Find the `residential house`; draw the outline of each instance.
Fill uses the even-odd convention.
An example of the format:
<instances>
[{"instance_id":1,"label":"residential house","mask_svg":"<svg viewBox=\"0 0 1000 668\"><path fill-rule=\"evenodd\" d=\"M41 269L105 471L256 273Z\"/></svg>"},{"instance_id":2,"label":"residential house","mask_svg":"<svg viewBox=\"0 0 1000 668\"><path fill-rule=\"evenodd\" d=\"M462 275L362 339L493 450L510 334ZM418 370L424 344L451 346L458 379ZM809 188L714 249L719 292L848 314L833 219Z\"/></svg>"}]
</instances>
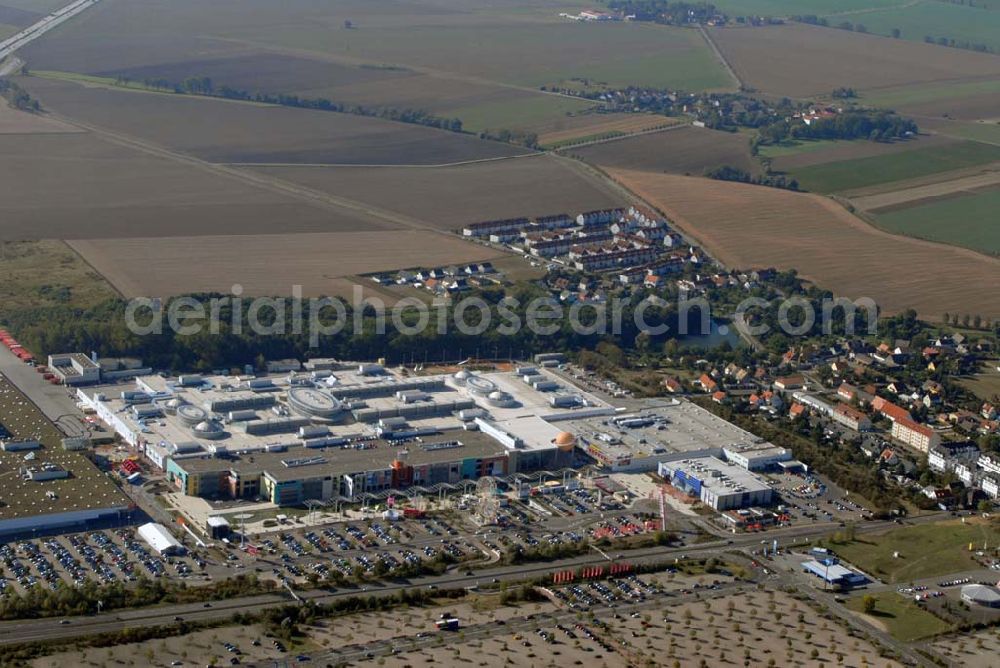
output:
<instances>
[{"instance_id":1,"label":"residential house","mask_svg":"<svg viewBox=\"0 0 1000 668\"><path fill-rule=\"evenodd\" d=\"M873 410L882 415L894 423L901 420L912 421L912 416L910 412L895 404L881 397L875 396L871 403Z\"/></svg>"},{"instance_id":2,"label":"residential house","mask_svg":"<svg viewBox=\"0 0 1000 668\"><path fill-rule=\"evenodd\" d=\"M715 392L718 388L718 383L707 374L702 374L697 382L698 384L704 392Z\"/></svg>"},{"instance_id":3,"label":"residential house","mask_svg":"<svg viewBox=\"0 0 1000 668\"><path fill-rule=\"evenodd\" d=\"M679 379L669 376L663 380L663 385L667 392L674 394L683 392L683 387Z\"/></svg>"}]
</instances>

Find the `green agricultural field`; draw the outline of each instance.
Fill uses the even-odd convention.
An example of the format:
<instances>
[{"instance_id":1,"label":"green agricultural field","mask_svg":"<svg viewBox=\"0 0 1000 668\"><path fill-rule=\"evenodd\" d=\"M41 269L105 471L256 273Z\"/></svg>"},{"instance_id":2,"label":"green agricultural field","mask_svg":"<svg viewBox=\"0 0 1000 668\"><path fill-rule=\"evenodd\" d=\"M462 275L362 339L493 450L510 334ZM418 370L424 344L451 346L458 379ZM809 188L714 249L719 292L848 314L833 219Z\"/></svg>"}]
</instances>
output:
<instances>
[{"instance_id":1,"label":"green agricultural field","mask_svg":"<svg viewBox=\"0 0 1000 668\"><path fill-rule=\"evenodd\" d=\"M1000 79L980 81L936 83L928 84L903 86L863 92L860 99L866 105L884 108L902 108L923 103L982 95L1000 92Z\"/></svg>"},{"instance_id":2,"label":"green agricultural field","mask_svg":"<svg viewBox=\"0 0 1000 668\"><path fill-rule=\"evenodd\" d=\"M907 3L877 11L844 17L856 24L861 23L872 33L889 36L894 28L899 28L903 40L924 41L925 36L944 37L958 41L984 44L1000 52L1000 11L956 3L937 0L921 0L914 3Z\"/></svg>"},{"instance_id":3,"label":"green agricultural field","mask_svg":"<svg viewBox=\"0 0 1000 668\"><path fill-rule=\"evenodd\" d=\"M1000 161L1000 147L976 142L962 142L955 144L919 149L880 156L833 162L805 167L794 171L791 175L799 181L801 187L810 191L824 193L844 192L859 188L915 178Z\"/></svg>"},{"instance_id":4,"label":"green agricultural field","mask_svg":"<svg viewBox=\"0 0 1000 668\"><path fill-rule=\"evenodd\" d=\"M827 15L845 12L891 7L904 4L905 0L714 0L712 4L732 16L748 15L769 16L783 16L808 14Z\"/></svg>"},{"instance_id":5,"label":"green agricultural field","mask_svg":"<svg viewBox=\"0 0 1000 668\"><path fill-rule=\"evenodd\" d=\"M818 152L843 144L851 143L847 141L827 140L802 140L800 141L790 141L772 145L764 145L759 147L759 154L764 157L771 158L776 158Z\"/></svg>"},{"instance_id":6,"label":"green agricultural field","mask_svg":"<svg viewBox=\"0 0 1000 668\"><path fill-rule=\"evenodd\" d=\"M875 215L878 226L895 233L962 246L989 254L1000 255L1000 228L995 224L997 213L1000 209L1000 189L992 191L965 195Z\"/></svg>"},{"instance_id":7,"label":"green agricultural field","mask_svg":"<svg viewBox=\"0 0 1000 668\"><path fill-rule=\"evenodd\" d=\"M245 32L237 27L227 32L228 37L326 53L377 64L394 64L532 88L578 77L600 81L611 86L640 85L698 90L732 88L733 83L697 30L638 23L517 22L496 22L468 25L431 25L374 27L331 34L327 26L275 25L262 32Z\"/></svg>"},{"instance_id":8,"label":"green agricultural field","mask_svg":"<svg viewBox=\"0 0 1000 668\"><path fill-rule=\"evenodd\" d=\"M870 617L878 623L884 624L889 633L899 641L910 642L944 633L952 629L949 625L931 613L895 592L882 592L874 595L876 607ZM847 607L855 612L864 613L864 596L854 596L847 603Z\"/></svg>"},{"instance_id":9,"label":"green agricultural field","mask_svg":"<svg viewBox=\"0 0 1000 668\"><path fill-rule=\"evenodd\" d=\"M1000 525L975 519L965 523L953 521L919 525L896 529L880 535L867 535L849 543L830 546L838 557L871 575L891 583L906 583L911 581L965 571L976 567L976 563L968 549L970 542L977 549L982 549L984 540L994 549L1000 541ZM899 558L892 556L898 552Z\"/></svg>"},{"instance_id":10,"label":"green agricultural field","mask_svg":"<svg viewBox=\"0 0 1000 668\"><path fill-rule=\"evenodd\" d=\"M3 40L17 33L20 29L15 26L4 24L0 24L0 40Z\"/></svg>"},{"instance_id":11,"label":"green agricultural field","mask_svg":"<svg viewBox=\"0 0 1000 668\"><path fill-rule=\"evenodd\" d=\"M1000 123L972 122L943 122L935 126L935 131L943 135L1000 146Z\"/></svg>"},{"instance_id":12,"label":"green agricultural field","mask_svg":"<svg viewBox=\"0 0 1000 668\"><path fill-rule=\"evenodd\" d=\"M498 129L509 128L530 131L567 114L577 113L595 107L594 102L553 95L537 95L529 97L519 97L515 99L500 100L438 111L440 116L461 118L463 129L474 132L490 129Z\"/></svg>"}]
</instances>

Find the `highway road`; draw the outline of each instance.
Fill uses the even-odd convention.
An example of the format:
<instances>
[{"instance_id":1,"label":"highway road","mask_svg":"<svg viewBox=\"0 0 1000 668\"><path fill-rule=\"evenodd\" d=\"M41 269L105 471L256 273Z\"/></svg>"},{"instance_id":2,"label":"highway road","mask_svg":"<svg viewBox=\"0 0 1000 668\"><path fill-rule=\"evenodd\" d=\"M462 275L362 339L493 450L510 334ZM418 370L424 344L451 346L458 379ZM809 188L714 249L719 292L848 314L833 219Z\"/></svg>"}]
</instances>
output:
<instances>
[{"instance_id":1,"label":"highway road","mask_svg":"<svg viewBox=\"0 0 1000 668\"><path fill-rule=\"evenodd\" d=\"M133 628L171 625L177 616L187 621L226 620L237 612L253 612L294 602L290 596L278 593L213 602L209 608L201 604L172 605L134 610L105 612L99 615L23 620L0 623L0 645L42 640L63 639ZM330 591L318 589L300 593L301 598L319 603L332 603L351 596L390 596L403 589L472 587L493 584L493 580L514 583L541 576L560 570L573 570L579 567L606 564L608 559L595 552L556 561L486 568L467 576L465 568L443 575L374 583L358 587L345 587ZM763 534L751 534L685 547L657 547L631 550L622 553L621 560L635 565L655 563L671 559L718 556L725 551L758 548L762 540L769 542L776 538L782 547L824 536L838 528L833 522L792 527ZM896 526L891 522L878 521L857 525L858 534L883 531ZM938 520L941 516L937 514L919 518L918 522ZM610 550L612 557L618 553Z\"/></svg>"},{"instance_id":2,"label":"highway road","mask_svg":"<svg viewBox=\"0 0 1000 668\"><path fill-rule=\"evenodd\" d=\"M94 5L97 4L98 0L77 0L49 14L34 24L24 29L0 43L0 62L24 46Z\"/></svg>"}]
</instances>

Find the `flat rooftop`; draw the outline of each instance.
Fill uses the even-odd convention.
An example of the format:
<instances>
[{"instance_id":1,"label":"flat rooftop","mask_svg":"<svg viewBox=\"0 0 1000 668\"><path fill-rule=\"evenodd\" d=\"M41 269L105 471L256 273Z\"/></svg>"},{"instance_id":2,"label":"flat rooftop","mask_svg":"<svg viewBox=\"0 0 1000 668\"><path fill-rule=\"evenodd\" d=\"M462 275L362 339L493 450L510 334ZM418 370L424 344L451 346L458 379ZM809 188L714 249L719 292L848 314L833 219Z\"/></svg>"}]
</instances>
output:
<instances>
[{"instance_id":1,"label":"flat rooftop","mask_svg":"<svg viewBox=\"0 0 1000 668\"><path fill-rule=\"evenodd\" d=\"M761 491L769 490L770 486L758 476L739 466L721 460L715 457L700 457L689 459L673 461L665 464L675 471L683 471L686 476L701 481L702 486L718 494Z\"/></svg>"},{"instance_id":2,"label":"flat rooftop","mask_svg":"<svg viewBox=\"0 0 1000 668\"><path fill-rule=\"evenodd\" d=\"M752 434L720 418L691 402L678 400L670 403L665 402L626 413L567 421L563 424L566 430L614 457L629 457L637 458L668 454L696 453L730 447L742 450L771 448L775 447Z\"/></svg>"},{"instance_id":3,"label":"flat rooftop","mask_svg":"<svg viewBox=\"0 0 1000 668\"><path fill-rule=\"evenodd\" d=\"M472 402L488 414L489 420L509 426L529 449L551 448L555 435L566 429L562 422L575 415L614 414L614 407L539 367L533 373L557 387L549 391L537 389L513 372L475 373L471 384L451 374L416 376L402 374L390 368L362 374L362 366L343 363L332 369L320 371L315 377L309 372L296 373L295 377L337 397L343 397L345 411L336 421L323 423L331 436L351 439L375 435L376 423L355 422L347 405L392 415L396 409L418 411L435 403L442 406L437 415L415 415L406 417L407 429L443 432L462 429L463 424L448 405ZM258 451L275 444L293 446L301 444L297 433L247 434L244 427L246 419L267 421L304 417L293 412L281 416L268 406L240 410L248 418L227 423L227 411L211 412L210 406L227 400L272 397L279 407L287 407L286 396L291 384L289 373L253 377L211 376L170 378L154 375L137 378L134 386L124 385L93 386L82 391L88 396L105 395L105 404L117 420L148 443L160 446L197 442L208 451ZM130 409L135 403L122 398L122 392L145 391L149 396L138 403L152 403L164 409L170 399L180 399L207 412L206 417L223 421L224 432L219 439L207 439L194 431L192 423L168 412L141 418ZM417 385L426 398L408 403L396 398L396 391ZM551 398L555 395L574 398L567 405L552 406ZM505 395L505 401L490 400L494 392Z\"/></svg>"},{"instance_id":4,"label":"flat rooftop","mask_svg":"<svg viewBox=\"0 0 1000 668\"><path fill-rule=\"evenodd\" d=\"M282 452L261 452L227 458L192 458L180 460L176 463L189 472L205 472L231 470L244 474L267 473L279 481L327 475L339 475L388 469L393 461L405 450L404 459L413 466L438 464L466 459L477 459L503 456L507 452L502 445L484 434L473 431L452 431L411 439L404 443L379 440L367 442L368 449L343 448L339 447L317 448L294 447ZM301 466L288 467L281 462L288 460L305 460L317 457L324 458L323 462ZM455 447L442 447L456 442L460 444Z\"/></svg>"},{"instance_id":5,"label":"flat rooftop","mask_svg":"<svg viewBox=\"0 0 1000 668\"><path fill-rule=\"evenodd\" d=\"M62 449L61 442L62 435L28 399L4 377L0 375L0 422L15 440L37 439L43 446L38 450L0 453L0 520L5 520L73 511L108 508L127 507L129 501L113 482L82 454ZM70 473L68 478L34 482L23 480L19 470L24 466L38 466L52 462ZM31 454L32 459L24 460Z\"/></svg>"}]
</instances>

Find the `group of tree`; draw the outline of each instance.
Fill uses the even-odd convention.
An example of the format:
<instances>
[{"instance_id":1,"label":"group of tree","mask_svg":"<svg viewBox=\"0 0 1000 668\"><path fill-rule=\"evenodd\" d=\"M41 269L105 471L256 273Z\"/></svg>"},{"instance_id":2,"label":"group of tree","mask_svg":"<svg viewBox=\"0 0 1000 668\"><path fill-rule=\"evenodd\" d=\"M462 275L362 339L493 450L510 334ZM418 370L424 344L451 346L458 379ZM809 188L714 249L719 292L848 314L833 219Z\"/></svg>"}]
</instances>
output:
<instances>
[{"instance_id":1,"label":"group of tree","mask_svg":"<svg viewBox=\"0 0 1000 668\"><path fill-rule=\"evenodd\" d=\"M838 87L832 91L832 97L835 99L850 99L857 98L858 95L855 89L848 87Z\"/></svg>"},{"instance_id":2,"label":"group of tree","mask_svg":"<svg viewBox=\"0 0 1000 668\"><path fill-rule=\"evenodd\" d=\"M890 112L880 111L849 110L829 117L816 119L808 124L796 119L781 120L759 130L759 143L764 144L778 144L784 141L806 139L814 140L827 139L840 139L844 140L863 139L874 141L888 141L908 137L917 133L919 129L916 123L911 119L902 117Z\"/></svg>"},{"instance_id":3,"label":"group of tree","mask_svg":"<svg viewBox=\"0 0 1000 668\"><path fill-rule=\"evenodd\" d=\"M783 175L779 174L775 175L767 173L759 175L753 175L746 171L730 165L719 166L705 170L704 176L717 180L739 182L783 189L798 190L799 185L796 179L788 179Z\"/></svg>"},{"instance_id":4,"label":"group of tree","mask_svg":"<svg viewBox=\"0 0 1000 668\"><path fill-rule=\"evenodd\" d=\"M241 575L203 587L189 587L162 579L152 580L142 578L133 586L126 586L121 581L101 586L90 579L77 588L63 583L51 589L36 585L19 594L11 587L6 589L0 599L0 619L17 619L89 614L95 612L99 600L103 610L141 607L164 603L184 603L226 599L263 593L275 589L274 583L269 581L259 581L254 575L246 576Z\"/></svg>"},{"instance_id":5,"label":"group of tree","mask_svg":"<svg viewBox=\"0 0 1000 668\"><path fill-rule=\"evenodd\" d=\"M667 0L609 0L608 4L609 8L626 16L634 16L635 20L672 25L701 24L720 14L714 5L704 2L686 2Z\"/></svg>"},{"instance_id":6,"label":"group of tree","mask_svg":"<svg viewBox=\"0 0 1000 668\"><path fill-rule=\"evenodd\" d=\"M6 78L0 77L0 96L12 107L18 110L36 112L41 111L41 107L40 103L16 83Z\"/></svg>"}]
</instances>

